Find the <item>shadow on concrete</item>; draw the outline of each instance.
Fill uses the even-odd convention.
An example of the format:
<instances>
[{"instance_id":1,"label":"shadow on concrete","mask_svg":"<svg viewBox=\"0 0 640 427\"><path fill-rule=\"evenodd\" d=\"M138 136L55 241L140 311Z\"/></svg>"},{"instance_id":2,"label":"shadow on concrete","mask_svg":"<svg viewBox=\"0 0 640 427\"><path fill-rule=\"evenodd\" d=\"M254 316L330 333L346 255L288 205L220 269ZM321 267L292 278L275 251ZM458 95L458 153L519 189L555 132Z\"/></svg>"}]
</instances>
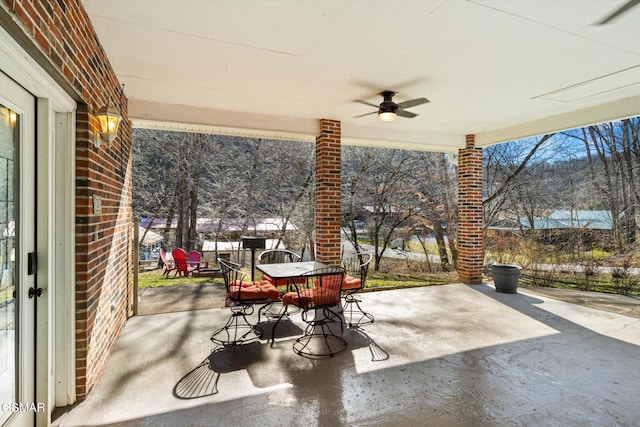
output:
<instances>
[{"instance_id":1,"label":"shadow on concrete","mask_svg":"<svg viewBox=\"0 0 640 427\"><path fill-rule=\"evenodd\" d=\"M210 349L209 332L226 320L229 310L207 310L133 318L123 332L103 374L91 395L62 421L60 426L223 425L272 426L341 425L465 425L482 426L513 425L635 425L640 417L636 391L640 378L636 360L640 346L640 320L528 293L500 294L488 285L451 285L362 294L363 302L377 320L361 330L344 330L349 350L327 360L307 360L294 354L291 339L278 339L272 348L263 341L243 346Z\"/></svg>"},{"instance_id":2,"label":"shadow on concrete","mask_svg":"<svg viewBox=\"0 0 640 427\"><path fill-rule=\"evenodd\" d=\"M203 283L191 285L169 286L141 289L139 293L138 314L144 315L187 311L225 307L226 289L223 281L213 281L209 283Z\"/></svg>"}]
</instances>

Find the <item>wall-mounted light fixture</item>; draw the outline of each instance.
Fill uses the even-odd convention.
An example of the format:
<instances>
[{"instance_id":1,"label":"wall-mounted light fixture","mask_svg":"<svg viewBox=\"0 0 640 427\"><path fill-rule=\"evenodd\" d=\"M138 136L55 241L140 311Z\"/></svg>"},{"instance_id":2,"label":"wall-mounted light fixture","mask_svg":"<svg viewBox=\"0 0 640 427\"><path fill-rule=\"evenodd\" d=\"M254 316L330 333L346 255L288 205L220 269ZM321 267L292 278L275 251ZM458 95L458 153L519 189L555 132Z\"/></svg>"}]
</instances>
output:
<instances>
[{"instance_id":1,"label":"wall-mounted light fixture","mask_svg":"<svg viewBox=\"0 0 640 427\"><path fill-rule=\"evenodd\" d=\"M109 148L113 141L117 136L120 123L122 119L121 115L111 102L108 105L100 109L96 114L98 120L100 125L99 135L96 135L94 141L94 145L99 148L103 144L107 144Z\"/></svg>"}]
</instances>

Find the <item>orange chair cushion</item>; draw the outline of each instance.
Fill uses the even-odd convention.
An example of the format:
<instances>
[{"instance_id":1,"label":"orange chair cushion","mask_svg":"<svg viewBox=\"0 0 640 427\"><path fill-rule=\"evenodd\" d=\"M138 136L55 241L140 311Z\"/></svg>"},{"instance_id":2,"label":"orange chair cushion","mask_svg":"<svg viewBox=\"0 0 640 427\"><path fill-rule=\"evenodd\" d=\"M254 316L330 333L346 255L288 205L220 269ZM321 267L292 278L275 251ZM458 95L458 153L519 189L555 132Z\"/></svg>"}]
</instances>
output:
<instances>
[{"instance_id":1,"label":"orange chair cushion","mask_svg":"<svg viewBox=\"0 0 640 427\"><path fill-rule=\"evenodd\" d=\"M263 274L263 280L266 280L273 284L274 286L279 287L283 287L287 286L291 284L291 279L274 279L269 276L265 274ZM306 278L302 277L298 277L293 280L293 283L299 284L303 284L306 283Z\"/></svg>"},{"instance_id":2,"label":"orange chair cushion","mask_svg":"<svg viewBox=\"0 0 640 427\"><path fill-rule=\"evenodd\" d=\"M262 281L260 285L259 286L262 292L266 297L267 298L271 300L276 300L276 301L280 299L280 293L279 291L274 285L267 281Z\"/></svg>"},{"instance_id":3,"label":"orange chair cushion","mask_svg":"<svg viewBox=\"0 0 640 427\"><path fill-rule=\"evenodd\" d=\"M231 286L229 294L231 298L243 300L252 300L263 299L278 300L280 295L278 290L270 282L265 281L242 282L242 289L236 284Z\"/></svg>"},{"instance_id":4,"label":"orange chair cushion","mask_svg":"<svg viewBox=\"0 0 640 427\"><path fill-rule=\"evenodd\" d=\"M323 288L316 288L312 289L301 289L299 294L296 292L287 292L282 298L282 302L284 306L293 305L300 307L306 310L312 302L318 304L327 304L331 302L337 302L336 296L339 295L329 289Z\"/></svg>"},{"instance_id":5,"label":"orange chair cushion","mask_svg":"<svg viewBox=\"0 0 640 427\"><path fill-rule=\"evenodd\" d=\"M282 298L282 302L284 306L290 305L291 304L300 307L306 308L313 299L313 289L301 289L299 294L296 292L287 292Z\"/></svg>"},{"instance_id":6,"label":"orange chair cushion","mask_svg":"<svg viewBox=\"0 0 640 427\"><path fill-rule=\"evenodd\" d=\"M244 281L236 280L230 285L233 286L238 286L241 284L243 288L247 287L255 285L254 284L254 282L250 281Z\"/></svg>"},{"instance_id":7,"label":"orange chair cushion","mask_svg":"<svg viewBox=\"0 0 640 427\"><path fill-rule=\"evenodd\" d=\"M341 289L343 286L344 279L342 281L340 276L327 276L322 278L321 282L317 278L314 284L314 288L320 289L323 287L336 290L336 288ZM322 285L320 287L320 282Z\"/></svg>"},{"instance_id":8,"label":"orange chair cushion","mask_svg":"<svg viewBox=\"0 0 640 427\"><path fill-rule=\"evenodd\" d=\"M361 288L361 279L357 277L346 275L344 278L342 285L342 290L346 290L357 289Z\"/></svg>"}]
</instances>

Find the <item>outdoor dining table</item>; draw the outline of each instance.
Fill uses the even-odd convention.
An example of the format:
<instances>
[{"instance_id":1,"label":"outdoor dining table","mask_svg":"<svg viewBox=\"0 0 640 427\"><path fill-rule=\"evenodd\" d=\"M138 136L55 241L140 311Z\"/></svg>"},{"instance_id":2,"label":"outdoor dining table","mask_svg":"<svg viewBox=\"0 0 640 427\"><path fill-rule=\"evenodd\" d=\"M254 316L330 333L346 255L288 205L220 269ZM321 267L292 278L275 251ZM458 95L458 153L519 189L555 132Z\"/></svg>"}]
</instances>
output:
<instances>
[{"instance_id":1,"label":"outdoor dining table","mask_svg":"<svg viewBox=\"0 0 640 427\"><path fill-rule=\"evenodd\" d=\"M304 261L302 262L274 263L275 264L262 264L255 266L258 270L275 280L282 279L289 279L293 280L302 276L311 271L328 267L327 264L317 261Z\"/></svg>"},{"instance_id":2,"label":"outdoor dining table","mask_svg":"<svg viewBox=\"0 0 640 427\"><path fill-rule=\"evenodd\" d=\"M298 312L303 309L295 305L283 305L283 295L287 292L296 291L300 278L305 279L320 280L317 272L325 270L331 267L325 263L314 261L307 262L295 262L271 264L263 264L256 266L258 270L272 278L275 282L283 283L282 287L286 287L281 293L281 301L271 302L260 308L259 314L271 319L277 319L272 328L271 341L271 346L275 344L276 329L281 320L295 313L289 310L290 307ZM303 316L303 320L308 324L302 336L296 339L293 346L294 351L301 356L315 358L328 356L332 357L346 348L347 343L343 337L332 330L330 325L335 321L334 317L342 315L338 312L332 312L328 306L321 305L314 310L315 312L311 322ZM335 268L341 273L338 277L342 277L344 271L339 268ZM342 332L342 320L340 320L340 329ZM333 274L328 272L324 275ZM341 347L337 351L336 347Z\"/></svg>"},{"instance_id":3,"label":"outdoor dining table","mask_svg":"<svg viewBox=\"0 0 640 427\"><path fill-rule=\"evenodd\" d=\"M275 282L284 281L287 283L286 288L281 294L295 289L296 280L308 273L315 270L328 267L327 264L317 261L304 261L302 262L290 262L284 263L262 264L255 266L258 270L272 278ZM275 301L267 304L260 309L260 314L265 316L270 319L282 317L283 309L281 302ZM289 310L287 314L296 314L300 309L295 306L293 310Z\"/></svg>"}]
</instances>

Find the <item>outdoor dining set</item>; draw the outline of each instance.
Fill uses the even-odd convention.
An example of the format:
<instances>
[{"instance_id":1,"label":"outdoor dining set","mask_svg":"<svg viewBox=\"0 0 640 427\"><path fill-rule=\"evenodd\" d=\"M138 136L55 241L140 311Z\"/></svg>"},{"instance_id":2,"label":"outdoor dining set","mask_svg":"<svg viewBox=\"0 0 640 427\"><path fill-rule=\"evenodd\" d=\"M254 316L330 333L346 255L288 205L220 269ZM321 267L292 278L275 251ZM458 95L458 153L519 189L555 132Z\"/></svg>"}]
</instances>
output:
<instances>
[{"instance_id":1,"label":"outdoor dining set","mask_svg":"<svg viewBox=\"0 0 640 427\"><path fill-rule=\"evenodd\" d=\"M299 255L289 250L277 249L261 252L256 268L262 273L262 280L249 280L239 264L219 258L218 262L224 279L227 295L227 305L232 310L226 324L213 332L210 340L219 345L240 345L252 343L265 338L274 346L278 328L285 321L290 321L292 316L299 314L306 325L303 334L294 340L293 349L298 355L313 359L333 356L346 350L347 343L342 334L345 322L350 328L373 323L374 319L372 315L363 311L354 294L364 288L369 265L372 255L364 253L358 253L343 259L340 266L332 266L316 261L303 261ZM257 323L254 314L254 307L258 307ZM266 334L267 328L271 328L271 335Z\"/></svg>"}]
</instances>

